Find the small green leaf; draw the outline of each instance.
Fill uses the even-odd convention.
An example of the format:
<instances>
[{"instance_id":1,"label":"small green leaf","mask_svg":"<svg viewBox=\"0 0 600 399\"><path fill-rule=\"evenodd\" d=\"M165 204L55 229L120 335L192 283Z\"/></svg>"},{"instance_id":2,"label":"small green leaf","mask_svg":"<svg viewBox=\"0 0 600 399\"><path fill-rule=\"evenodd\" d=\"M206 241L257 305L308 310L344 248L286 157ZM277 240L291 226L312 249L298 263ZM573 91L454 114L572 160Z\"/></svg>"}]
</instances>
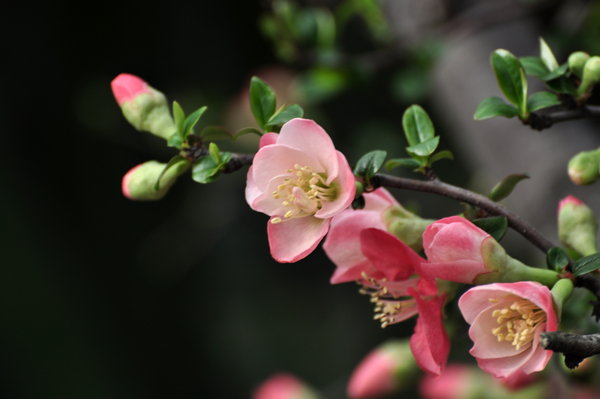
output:
<instances>
[{"instance_id":1,"label":"small green leaf","mask_svg":"<svg viewBox=\"0 0 600 399\"><path fill-rule=\"evenodd\" d=\"M260 127L264 129L268 121L274 113L276 109L276 97L272 88L258 77L254 76L251 80L250 91L250 103L253 114Z\"/></svg>"},{"instance_id":2,"label":"small green leaf","mask_svg":"<svg viewBox=\"0 0 600 399\"><path fill-rule=\"evenodd\" d=\"M519 114L519 109L513 105L507 103L499 97L489 97L480 102L475 112L474 117L475 120L483 120L498 116L503 116L509 118L511 118Z\"/></svg>"},{"instance_id":3,"label":"small green leaf","mask_svg":"<svg viewBox=\"0 0 600 399\"><path fill-rule=\"evenodd\" d=\"M220 176L219 165L216 164L210 156L203 156L198 159L194 164L192 168L192 178L193 180L204 184L209 183L215 180Z\"/></svg>"},{"instance_id":4,"label":"small green leaf","mask_svg":"<svg viewBox=\"0 0 600 399\"><path fill-rule=\"evenodd\" d=\"M412 158L396 158L398 159L393 159L388 161L385 166L386 170L391 170L399 166L403 166L408 168L415 169L421 167L422 165L420 162Z\"/></svg>"},{"instance_id":5,"label":"small green leaf","mask_svg":"<svg viewBox=\"0 0 600 399\"><path fill-rule=\"evenodd\" d=\"M568 265L568 259L567 255L563 249L559 247L552 247L548 252L546 258L548 269L553 270L560 272L565 267Z\"/></svg>"},{"instance_id":6,"label":"small green leaf","mask_svg":"<svg viewBox=\"0 0 600 399\"><path fill-rule=\"evenodd\" d=\"M537 92L530 96L527 102L527 108L529 112L532 112L541 109L556 105L560 105L561 103L557 96L553 93L545 91L541 92Z\"/></svg>"},{"instance_id":7,"label":"small green leaf","mask_svg":"<svg viewBox=\"0 0 600 399\"><path fill-rule=\"evenodd\" d=\"M464 217L468 220L471 221L477 219L478 208L470 204L466 203L461 203L461 205L465 208L463 212Z\"/></svg>"},{"instance_id":8,"label":"small green leaf","mask_svg":"<svg viewBox=\"0 0 600 399\"><path fill-rule=\"evenodd\" d=\"M302 117L304 112L302 108L297 104L293 104L288 106L283 106L268 120L267 125L280 125L284 124L290 120L296 118Z\"/></svg>"},{"instance_id":9,"label":"small green leaf","mask_svg":"<svg viewBox=\"0 0 600 399\"><path fill-rule=\"evenodd\" d=\"M546 81L553 80L566 74L566 73L568 69L568 63L564 63L563 65L545 75L540 78L541 80Z\"/></svg>"},{"instance_id":10,"label":"small green leaf","mask_svg":"<svg viewBox=\"0 0 600 399\"><path fill-rule=\"evenodd\" d=\"M181 139L182 142L185 138L183 134L183 127L185 118L185 114L180 106L176 100L175 102L174 100L172 110L173 108L173 115L177 131Z\"/></svg>"},{"instance_id":11,"label":"small green leaf","mask_svg":"<svg viewBox=\"0 0 600 399\"><path fill-rule=\"evenodd\" d=\"M498 49L492 53L491 59L491 63L497 78L498 83L500 88L508 100L519 108L522 114L526 114L527 82L524 70L518 59L511 53L503 49Z\"/></svg>"},{"instance_id":12,"label":"small green leaf","mask_svg":"<svg viewBox=\"0 0 600 399\"><path fill-rule=\"evenodd\" d=\"M252 128L248 127L250 128L245 128L240 130L233 135L233 141L235 141L240 137L244 135L253 133L258 135L261 136L264 134L258 130L254 128Z\"/></svg>"},{"instance_id":13,"label":"small green leaf","mask_svg":"<svg viewBox=\"0 0 600 399\"><path fill-rule=\"evenodd\" d=\"M219 126L208 126L203 129L200 134L204 142L212 141L225 140L232 140L233 134L229 130Z\"/></svg>"},{"instance_id":14,"label":"small green leaf","mask_svg":"<svg viewBox=\"0 0 600 399\"><path fill-rule=\"evenodd\" d=\"M527 75L534 76L541 79L543 77L547 75L550 71L539 57L520 57L519 60L524 68Z\"/></svg>"},{"instance_id":15,"label":"small green leaf","mask_svg":"<svg viewBox=\"0 0 600 399\"><path fill-rule=\"evenodd\" d=\"M565 76L560 77L546 82L546 86L550 89L557 92L565 94L574 95L576 94L577 90L571 80Z\"/></svg>"},{"instance_id":16,"label":"small green leaf","mask_svg":"<svg viewBox=\"0 0 600 399\"><path fill-rule=\"evenodd\" d=\"M433 163L443 159L448 159L453 160L454 158L453 154L448 150L443 150L431 156L428 161L429 165L432 165Z\"/></svg>"},{"instance_id":17,"label":"small green leaf","mask_svg":"<svg viewBox=\"0 0 600 399\"><path fill-rule=\"evenodd\" d=\"M160 187L160 181L163 176L168 169L177 164L180 162L187 162L187 160L183 157L179 155L177 155L170 159L170 160L162 171L158 177L154 186L154 191L158 191Z\"/></svg>"},{"instance_id":18,"label":"small green leaf","mask_svg":"<svg viewBox=\"0 0 600 399\"><path fill-rule=\"evenodd\" d=\"M211 142L209 145L209 153L211 158L214 162L217 165L221 163L220 152L219 148L218 147L215 143Z\"/></svg>"},{"instance_id":19,"label":"small green leaf","mask_svg":"<svg viewBox=\"0 0 600 399\"><path fill-rule=\"evenodd\" d=\"M423 156L428 156L433 153L439 144L440 137L438 136L432 138L415 145L406 148L407 152L412 155Z\"/></svg>"},{"instance_id":20,"label":"small green leaf","mask_svg":"<svg viewBox=\"0 0 600 399\"><path fill-rule=\"evenodd\" d=\"M540 58L544 63L548 70L553 71L558 68L558 63L553 53L543 38L539 37L540 45Z\"/></svg>"},{"instance_id":21,"label":"small green leaf","mask_svg":"<svg viewBox=\"0 0 600 399\"><path fill-rule=\"evenodd\" d=\"M188 116L185 120L183 126L183 138L185 139L195 125L198 121L207 108L206 106L203 106Z\"/></svg>"},{"instance_id":22,"label":"small green leaf","mask_svg":"<svg viewBox=\"0 0 600 399\"><path fill-rule=\"evenodd\" d=\"M418 105L411 105L405 112L403 116L403 127L408 142L411 147L431 139L434 137L434 129L433 124L427 113L425 112L423 108Z\"/></svg>"},{"instance_id":23,"label":"small green leaf","mask_svg":"<svg viewBox=\"0 0 600 399\"><path fill-rule=\"evenodd\" d=\"M175 147L181 149L183 142L179 133L175 131L169 138L167 142L167 146L170 147Z\"/></svg>"},{"instance_id":24,"label":"small green leaf","mask_svg":"<svg viewBox=\"0 0 600 399\"><path fill-rule=\"evenodd\" d=\"M508 225L507 217L500 216L496 217L493 217L481 219L476 219L471 222L492 236L496 241L500 241L504 235L507 229Z\"/></svg>"},{"instance_id":25,"label":"small green leaf","mask_svg":"<svg viewBox=\"0 0 600 399\"><path fill-rule=\"evenodd\" d=\"M387 155L386 151L376 150L368 153L362 156L357 163L354 170L354 174L359 177L364 177L368 181L376 174L383 164Z\"/></svg>"},{"instance_id":26,"label":"small green leaf","mask_svg":"<svg viewBox=\"0 0 600 399\"><path fill-rule=\"evenodd\" d=\"M579 276L591 272L595 270L600 269L600 252L592 255L582 258L575 262L573 266L573 276Z\"/></svg>"},{"instance_id":27,"label":"small green leaf","mask_svg":"<svg viewBox=\"0 0 600 399\"><path fill-rule=\"evenodd\" d=\"M489 195L489 198L494 201L499 201L509 196L519 182L530 177L528 174L512 174L507 176L492 189Z\"/></svg>"}]
</instances>

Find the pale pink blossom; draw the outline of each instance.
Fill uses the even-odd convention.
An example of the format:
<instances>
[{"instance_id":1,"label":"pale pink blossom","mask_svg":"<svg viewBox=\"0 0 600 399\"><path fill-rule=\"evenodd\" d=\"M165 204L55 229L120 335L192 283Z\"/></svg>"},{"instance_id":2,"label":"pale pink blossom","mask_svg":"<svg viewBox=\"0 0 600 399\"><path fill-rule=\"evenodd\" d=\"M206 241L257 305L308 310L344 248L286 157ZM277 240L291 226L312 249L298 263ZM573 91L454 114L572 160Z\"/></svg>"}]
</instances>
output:
<instances>
[{"instance_id":1,"label":"pale pink blossom","mask_svg":"<svg viewBox=\"0 0 600 399\"><path fill-rule=\"evenodd\" d=\"M127 73L120 73L111 83L111 87L116 100L120 107L124 102L133 100L138 95L142 93L151 93L149 86L145 81L138 77Z\"/></svg>"},{"instance_id":2,"label":"pale pink blossom","mask_svg":"<svg viewBox=\"0 0 600 399\"><path fill-rule=\"evenodd\" d=\"M527 374L543 370L552 355L552 351L543 350L539 342L541 332L557 331L557 317L554 310L551 293L547 287L535 282L524 281L512 283L497 283L470 288L459 300L459 307L466 321L470 324L469 335L475 344L470 352L477 360L480 367L497 378L507 378L520 370Z\"/></svg>"},{"instance_id":3,"label":"pale pink blossom","mask_svg":"<svg viewBox=\"0 0 600 399\"><path fill-rule=\"evenodd\" d=\"M247 175L246 199L251 208L271 216L268 225L268 234L271 253L274 259L280 262L295 262L305 257L314 250L329 229L331 218L348 207L354 198L356 188L353 175L349 165L343 154L336 150L328 134L312 120L296 118L283 125L280 134L268 133L262 137L259 150Z\"/></svg>"},{"instance_id":4,"label":"pale pink blossom","mask_svg":"<svg viewBox=\"0 0 600 399\"><path fill-rule=\"evenodd\" d=\"M316 399L317 395L301 381L291 374L279 373L272 376L261 384L254 392L252 396L253 399Z\"/></svg>"}]
</instances>

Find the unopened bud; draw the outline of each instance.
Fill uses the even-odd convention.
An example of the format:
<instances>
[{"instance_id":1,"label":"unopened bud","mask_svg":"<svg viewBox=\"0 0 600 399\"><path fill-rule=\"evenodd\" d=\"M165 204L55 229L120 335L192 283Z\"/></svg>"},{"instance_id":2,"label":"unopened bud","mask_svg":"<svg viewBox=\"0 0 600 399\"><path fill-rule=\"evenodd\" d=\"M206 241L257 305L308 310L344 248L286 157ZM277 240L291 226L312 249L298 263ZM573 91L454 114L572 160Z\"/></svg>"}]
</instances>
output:
<instances>
[{"instance_id":1,"label":"unopened bud","mask_svg":"<svg viewBox=\"0 0 600 399\"><path fill-rule=\"evenodd\" d=\"M600 177L600 148L592 151L583 151L573 157L568 164L568 172L569 176L574 183L578 185L585 185L593 183Z\"/></svg>"},{"instance_id":2,"label":"unopened bud","mask_svg":"<svg viewBox=\"0 0 600 399\"><path fill-rule=\"evenodd\" d=\"M423 248L423 234L426 228L436 220L429 219L423 219L416 215L410 212L400 205L396 205L389 208L382 213L382 221L386 224L388 232L391 233L416 252L420 252Z\"/></svg>"},{"instance_id":3,"label":"unopened bud","mask_svg":"<svg viewBox=\"0 0 600 399\"><path fill-rule=\"evenodd\" d=\"M319 395L314 390L292 375L283 373L279 373L272 376L260 385L255 391L252 396L253 399L318 399Z\"/></svg>"},{"instance_id":4,"label":"unopened bud","mask_svg":"<svg viewBox=\"0 0 600 399\"><path fill-rule=\"evenodd\" d=\"M568 64L571 71L573 73L580 79L583 77L583 71L585 64L590 57L586 52L578 51L571 54L568 59Z\"/></svg>"},{"instance_id":5,"label":"unopened bud","mask_svg":"<svg viewBox=\"0 0 600 399\"><path fill-rule=\"evenodd\" d=\"M558 232L560 241L568 248L574 250L584 257L597 253L597 244L596 246L598 225L597 221L591 209L578 199L573 196L569 196L560 201L558 211Z\"/></svg>"},{"instance_id":6,"label":"unopened bud","mask_svg":"<svg viewBox=\"0 0 600 399\"><path fill-rule=\"evenodd\" d=\"M130 74L122 73L115 78L111 83L113 93L126 119L139 131L147 131L157 136L167 139L176 131L176 127L170 114L165 96L160 92L151 87L144 81L138 77Z\"/></svg>"},{"instance_id":7,"label":"unopened bud","mask_svg":"<svg viewBox=\"0 0 600 399\"><path fill-rule=\"evenodd\" d=\"M414 378L419 369L417 364L411 352L408 340L394 340L386 343L375 349L366 356L355 369L350 379L347 389L348 397L352 399L359 399L374 398L388 395L408 387L412 384Z\"/></svg>"},{"instance_id":8,"label":"unopened bud","mask_svg":"<svg viewBox=\"0 0 600 399\"><path fill-rule=\"evenodd\" d=\"M586 94L590 89L590 88L596 84L600 81L600 57L594 56L588 59L585 64L583 70L582 77L582 81L578 91L579 96Z\"/></svg>"},{"instance_id":9,"label":"unopened bud","mask_svg":"<svg viewBox=\"0 0 600 399\"><path fill-rule=\"evenodd\" d=\"M155 190L155 185L160 175L167 165L156 161L148 161L133 168L123 177L122 184L122 192L128 198L133 200L148 201L158 200L162 198L180 175L189 169L190 163L186 161L179 162L168 169L161 178L158 190Z\"/></svg>"}]
</instances>

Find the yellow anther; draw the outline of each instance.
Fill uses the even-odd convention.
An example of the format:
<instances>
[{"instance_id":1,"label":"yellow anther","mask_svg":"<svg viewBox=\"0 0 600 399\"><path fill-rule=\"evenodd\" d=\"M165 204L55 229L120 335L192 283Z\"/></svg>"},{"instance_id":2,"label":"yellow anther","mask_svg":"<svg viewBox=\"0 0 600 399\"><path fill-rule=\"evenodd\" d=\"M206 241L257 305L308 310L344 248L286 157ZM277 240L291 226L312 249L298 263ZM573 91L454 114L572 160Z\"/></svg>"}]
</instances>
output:
<instances>
[{"instance_id":1,"label":"yellow anther","mask_svg":"<svg viewBox=\"0 0 600 399\"><path fill-rule=\"evenodd\" d=\"M277 224L282 222L282 219L280 217L276 217L271 220L272 225L273 224Z\"/></svg>"},{"instance_id":2,"label":"yellow anther","mask_svg":"<svg viewBox=\"0 0 600 399\"><path fill-rule=\"evenodd\" d=\"M288 219L293 216L293 211L289 211L283 216L287 219Z\"/></svg>"},{"instance_id":3,"label":"yellow anther","mask_svg":"<svg viewBox=\"0 0 600 399\"><path fill-rule=\"evenodd\" d=\"M280 184L282 185L279 185L277 189L279 190L277 191L282 191L286 189L287 186L284 184Z\"/></svg>"}]
</instances>

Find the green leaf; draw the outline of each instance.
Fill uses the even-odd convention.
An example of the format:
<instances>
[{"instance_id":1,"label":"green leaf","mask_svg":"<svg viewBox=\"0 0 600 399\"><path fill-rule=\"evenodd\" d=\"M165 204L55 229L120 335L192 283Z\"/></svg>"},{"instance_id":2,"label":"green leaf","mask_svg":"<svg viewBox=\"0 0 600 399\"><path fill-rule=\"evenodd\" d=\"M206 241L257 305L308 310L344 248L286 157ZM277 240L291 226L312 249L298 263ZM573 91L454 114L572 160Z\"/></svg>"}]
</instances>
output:
<instances>
[{"instance_id":1,"label":"green leaf","mask_svg":"<svg viewBox=\"0 0 600 399\"><path fill-rule=\"evenodd\" d=\"M280 125L284 124L290 120L296 118L302 117L304 112L302 108L297 104L293 104L288 106L283 106L268 120L267 125Z\"/></svg>"},{"instance_id":2,"label":"green leaf","mask_svg":"<svg viewBox=\"0 0 600 399\"><path fill-rule=\"evenodd\" d=\"M573 83L570 79L565 76L560 77L546 82L546 86L552 90L557 92L571 95L575 95L577 91Z\"/></svg>"},{"instance_id":3,"label":"green leaf","mask_svg":"<svg viewBox=\"0 0 600 399\"><path fill-rule=\"evenodd\" d=\"M539 57L520 57L519 60L524 68L527 75L534 76L541 79L543 77L547 75L550 71Z\"/></svg>"},{"instance_id":4,"label":"green leaf","mask_svg":"<svg viewBox=\"0 0 600 399\"><path fill-rule=\"evenodd\" d=\"M211 156L203 156L198 159L194 164L192 168L192 178L193 180L203 184L209 183L216 180L220 176L220 172L219 165L215 163Z\"/></svg>"},{"instance_id":5,"label":"green leaf","mask_svg":"<svg viewBox=\"0 0 600 399\"><path fill-rule=\"evenodd\" d=\"M552 247L548 252L546 258L548 269L553 270L560 272L565 267L568 265L568 259L567 255L563 249L559 247Z\"/></svg>"},{"instance_id":6,"label":"green leaf","mask_svg":"<svg viewBox=\"0 0 600 399\"><path fill-rule=\"evenodd\" d=\"M167 142L167 146L170 147L175 147L181 149L183 142L179 133L175 131L169 138Z\"/></svg>"},{"instance_id":7,"label":"green leaf","mask_svg":"<svg viewBox=\"0 0 600 399\"><path fill-rule=\"evenodd\" d=\"M250 91L250 103L253 115L260 127L264 129L268 121L274 113L276 108L276 97L272 88L258 77L254 76L251 80Z\"/></svg>"},{"instance_id":8,"label":"green leaf","mask_svg":"<svg viewBox=\"0 0 600 399\"><path fill-rule=\"evenodd\" d=\"M512 174L507 176L492 189L489 195L489 198L494 201L499 201L509 196L514 189L517 184L522 180L530 178L528 174Z\"/></svg>"},{"instance_id":9,"label":"green leaf","mask_svg":"<svg viewBox=\"0 0 600 399\"><path fill-rule=\"evenodd\" d=\"M368 153L362 156L357 163L354 170L354 174L359 177L364 177L368 181L376 174L383 164L387 155L386 151L376 150Z\"/></svg>"},{"instance_id":10,"label":"green leaf","mask_svg":"<svg viewBox=\"0 0 600 399\"><path fill-rule=\"evenodd\" d=\"M160 187L160 181L162 177L166 172L168 169L177 164L180 162L182 162L186 161L186 159L179 155L177 155L170 159L170 160L162 171L158 177L154 186L154 191L158 191Z\"/></svg>"},{"instance_id":11,"label":"green leaf","mask_svg":"<svg viewBox=\"0 0 600 399\"><path fill-rule=\"evenodd\" d=\"M498 83L500 88L508 100L519 108L522 114L526 113L527 82L524 70L519 61L513 54L503 49L498 49L492 53L491 59L491 63L497 78Z\"/></svg>"},{"instance_id":12,"label":"green leaf","mask_svg":"<svg viewBox=\"0 0 600 399\"><path fill-rule=\"evenodd\" d=\"M203 106L188 116L185 120L183 124L183 138L185 139L207 108L206 106Z\"/></svg>"},{"instance_id":13,"label":"green leaf","mask_svg":"<svg viewBox=\"0 0 600 399\"><path fill-rule=\"evenodd\" d=\"M427 156L433 153L439 144L440 137L437 136L432 138L415 145L406 148L407 152L412 155L413 154L419 156Z\"/></svg>"},{"instance_id":14,"label":"green leaf","mask_svg":"<svg viewBox=\"0 0 600 399\"><path fill-rule=\"evenodd\" d=\"M545 75L540 78L541 80L546 81L552 80L562 76L567 72L568 68L568 63L564 63L563 65Z\"/></svg>"},{"instance_id":15,"label":"green leaf","mask_svg":"<svg viewBox=\"0 0 600 399\"><path fill-rule=\"evenodd\" d=\"M575 262L573 266L573 276L579 276L591 272L600 268L600 252L592 255L582 258Z\"/></svg>"},{"instance_id":16,"label":"green leaf","mask_svg":"<svg viewBox=\"0 0 600 399\"><path fill-rule=\"evenodd\" d=\"M212 141L225 140L232 140L233 135L228 129L218 126L208 126L203 129L200 134L204 142Z\"/></svg>"},{"instance_id":17,"label":"green leaf","mask_svg":"<svg viewBox=\"0 0 600 399\"><path fill-rule=\"evenodd\" d=\"M386 170L391 170L399 166L403 166L408 168L415 169L421 167L422 165L420 162L412 158L396 158L398 159L393 159L388 161L385 166Z\"/></svg>"},{"instance_id":18,"label":"green leaf","mask_svg":"<svg viewBox=\"0 0 600 399\"><path fill-rule=\"evenodd\" d=\"M245 128L240 130L233 135L233 141L235 141L240 137L244 135L253 133L258 135L261 136L264 134L258 130L254 128L252 128L248 127L250 128Z\"/></svg>"},{"instance_id":19,"label":"green leaf","mask_svg":"<svg viewBox=\"0 0 600 399\"><path fill-rule=\"evenodd\" d=\"M496 241L500 241L504 235L507 229L508 225L507 217L500 216L496 217L493 217L481 219L476 219L471 222L492 236Z\"/></svg>"},{"instance_id":20,"label":"green leaf","mask_svg":"<svg viewBox=\"0 0 600 399\"><path fill-rule=\"evenodd\" d=\"M408 142L410 146L414 146L431 139L434 137L434 129L433 124L427 113L418 105L411 105L405 112L403 116L403 127Z\"/></svg>"},{"instance_id":21,"label":"green leaf","mask_svg":"<svg viewBox=\"0 0 600 399\"><path fill-rule=\"evenodd\" d=\"M553 93L545 91L541 92L537 92L530 96L527 102L527 108L529 112L532 112L541 109L546 108L551 106L560 105L561 103L557 96Z\"/></svg>"},{"instance_id":22,"label":"green leaf","mask_svg":"<svg viewBox=\"0 0 600 399\"><path fill-rule=\"evenodd\" d=\"M211 142L209 145L209 153L211 157L215 164L217 164L217 165L221 163L220 152L219 148L218 147L215 143Z\"/></svg>"},{"instance_id":23,"label":"green leaf","mask_svg":"<svg viewBox=\"0 0 600 399\"><path fill-rule=\"evenodd\" d=\"M513 105L507 103L499 97L489 97L480 102L475 112L474 117L475 120L483 120L498 116L503 116L509 118L511 118L519 114L519 109Z\"/></svg>"},{"instance_id":24,"label":"green leaf","mask_svg":"<svg viewBox=\"0 0 600 399\"><path fill-rule=\"evenodd\" d=\"M453 154L448 150L444 150L437 153L430 157L428 162L430 166L431 165L435 162L436 162L443 159L448 159L453 160L454 158Z\"/></svg>"},{"instance_id":25,"label":"green leaf","mask_svg":"<svg viewBox=\"0 0 600 399\"><path fill-rule=\"evenodd\" d=\"M183 134L183 127L185 118L185 114L180 106L176 100L175 102L174 100L172 110L173 108L173 115L177 131L181 139L182 142L185 138Z\"/></svg>"},{"instance_id":26,"label":"green leaf","mask_svg":"<svg viewBox=\"0 0 600 399\"><path fill-rule=\"evenodd\" d=\"M461 205L465 208L463 212L464 217L468 220L471 221L477 219L478 208L470 204L466 203L461 203Z\"/></svg>"},{"instance_id":27,"label":"green leaf","mask_svg":"<svg viewBox=\"0 0 600 399\"><path fill-rule=\"evenodd\" d=\"M539 37L540 45L540 58L544 63L548 70L553 71L558 68L558 63L553 53L543 38Z\"/></svg>"}]
</instances>

